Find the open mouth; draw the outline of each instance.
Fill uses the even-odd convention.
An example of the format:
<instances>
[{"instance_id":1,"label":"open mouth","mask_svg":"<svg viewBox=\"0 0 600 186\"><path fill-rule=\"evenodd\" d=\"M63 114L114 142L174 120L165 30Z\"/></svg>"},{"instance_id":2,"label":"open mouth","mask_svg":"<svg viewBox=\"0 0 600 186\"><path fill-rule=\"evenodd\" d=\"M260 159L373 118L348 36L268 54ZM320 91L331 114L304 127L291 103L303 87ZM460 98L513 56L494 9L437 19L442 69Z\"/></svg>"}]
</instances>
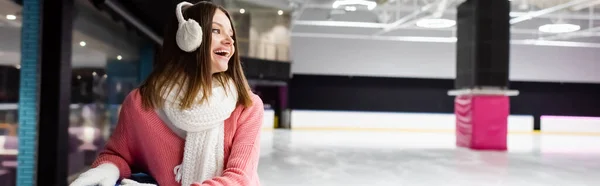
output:
<instances>
[{"instance_id":1,"label":"open mouth","mask_svg":"<svg viewBox=\"0 0 600 186\"><path fill-rule=\"evenodd\" d=\"M214 53L220 56L225 57L229 57L230 53L229 51L225 50L216 50L218 51L214 51Z\"/></svg>"}]
</instances>

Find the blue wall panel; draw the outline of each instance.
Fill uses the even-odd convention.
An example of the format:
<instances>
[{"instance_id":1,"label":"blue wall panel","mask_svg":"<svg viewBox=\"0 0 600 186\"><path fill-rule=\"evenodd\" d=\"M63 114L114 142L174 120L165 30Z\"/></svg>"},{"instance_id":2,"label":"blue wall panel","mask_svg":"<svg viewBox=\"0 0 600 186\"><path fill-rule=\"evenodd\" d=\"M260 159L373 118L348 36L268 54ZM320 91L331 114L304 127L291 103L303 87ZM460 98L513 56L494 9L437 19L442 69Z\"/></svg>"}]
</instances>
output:
<instances>
[{"instance_id":1,"label":"blue wall panel","mask_svg":"<svg viewBox=\"0 0 600 186\"><path fill-rule=\"evenodd\" d=\"M18 134L19 138L19 149L17 173L17 186L30 186L34 185L36 155L37 133L37 123L38 81L38 70L40 30L40 0L23 0L23 19L21 35L21 59L19 99L19 130Z\"/></svg>"}]
</instances>

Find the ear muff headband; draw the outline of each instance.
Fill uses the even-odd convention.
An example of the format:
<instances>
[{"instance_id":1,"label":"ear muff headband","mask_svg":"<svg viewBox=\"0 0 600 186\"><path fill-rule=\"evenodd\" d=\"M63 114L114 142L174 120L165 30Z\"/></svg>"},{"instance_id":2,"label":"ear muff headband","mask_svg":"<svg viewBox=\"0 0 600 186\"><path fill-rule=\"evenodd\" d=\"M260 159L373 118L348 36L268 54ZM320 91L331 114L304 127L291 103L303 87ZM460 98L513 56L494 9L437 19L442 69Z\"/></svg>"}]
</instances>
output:
<instances>
[{"instance_id":1,"label":"ear muff headband","mask_svg":"<svg viewBox=\"0 0 600 186\"><path fill-rule=\"evenodd\" d=\"M184 1L178 4L176 10L176 16L179 24L178 29L176 33L176 42L180 49L187 52L192 52L196 50L200 46L202 42L202 38L203 34L202 29L198 22L191 18L187 20L184 19L182 10L183 6L193 6L193 4Z\"/></svg>"}]
</instances>

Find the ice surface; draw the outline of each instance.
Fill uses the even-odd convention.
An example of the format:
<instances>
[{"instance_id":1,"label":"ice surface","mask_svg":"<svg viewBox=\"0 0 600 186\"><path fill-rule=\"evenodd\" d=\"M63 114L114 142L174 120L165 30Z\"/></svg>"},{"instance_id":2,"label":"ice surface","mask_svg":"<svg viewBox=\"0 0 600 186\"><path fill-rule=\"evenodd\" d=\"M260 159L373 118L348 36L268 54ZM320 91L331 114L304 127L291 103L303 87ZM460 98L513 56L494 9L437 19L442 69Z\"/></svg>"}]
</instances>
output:
<instances>
[{"instance_id":1,"label":"ice surface","mask_svg":"<svg viewBox=\"0 0 600 186\"><path fill-rule=\"evenodd\" d=\"M456 147L454 133L377 132L373 131L300 131L279 130L269 131L262 132L259 172L263 186L344 186L353 185L396 186L449 186L453 185L470 186L504 185L511 186L534 186L543 185L570 186L579 185L600 186L600 136L570 136L531 134L511 134L508 138L509 150L505 152L491 151L476 151Z\"/></svg>"}]
</instances>

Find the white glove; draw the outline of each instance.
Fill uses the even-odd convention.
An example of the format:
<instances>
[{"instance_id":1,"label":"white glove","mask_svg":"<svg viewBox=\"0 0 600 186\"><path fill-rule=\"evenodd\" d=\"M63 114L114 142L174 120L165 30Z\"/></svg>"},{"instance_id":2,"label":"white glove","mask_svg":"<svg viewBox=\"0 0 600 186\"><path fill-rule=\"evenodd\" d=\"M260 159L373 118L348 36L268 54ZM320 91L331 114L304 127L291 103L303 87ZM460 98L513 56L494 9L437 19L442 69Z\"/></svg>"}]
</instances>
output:
<instances>
[{"instance_id":1,"label":"white glove","mask_svg":"<svg viewBox=\"0 0 600 186\"><path fill-rule=\"evenodd\" d=\"M93 168L81 174L75 181L70 184L70 186L97 186L95 185L104 186L114 186L117 182L120 176L120 172L117 166L113 164L109 163L105 163L95 168Z\"/></svg>"},{"instance_id":2,"label":"white glove","mask_svg":"<svg viewBox=\"0 0 600 186\"><path fill-rule=\"evenodd\" d=\"M157 186L154 184L149 184L143 183L139 183L133 180L128 179L124 179L122 180L120 185L125 186Z\"/></svg>"}]
</instances>

